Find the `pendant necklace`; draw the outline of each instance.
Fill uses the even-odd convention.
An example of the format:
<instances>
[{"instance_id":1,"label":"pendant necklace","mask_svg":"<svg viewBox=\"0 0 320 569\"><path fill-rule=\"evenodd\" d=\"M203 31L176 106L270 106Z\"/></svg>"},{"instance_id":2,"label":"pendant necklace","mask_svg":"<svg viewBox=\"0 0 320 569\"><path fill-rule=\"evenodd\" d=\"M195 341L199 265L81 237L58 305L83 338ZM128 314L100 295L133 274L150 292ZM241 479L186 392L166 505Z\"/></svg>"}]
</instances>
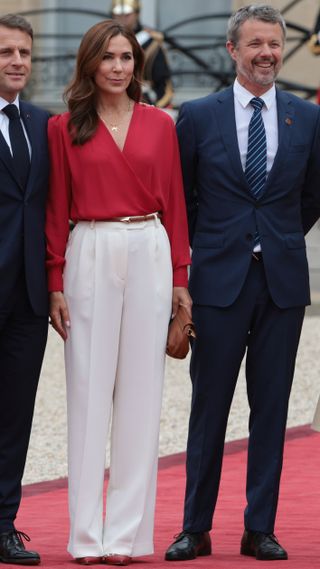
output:
<instances>
[{"instance_id":1,"label":"pendant necklace","mask_svg":"<svg viewBox=\"0 0 320 569\"><path fill-rule=\"evenodd\" d=\"M119 124L115 124L111 122L108 123L98 111L98 115L103 122L107 128L110 128L111 132L115 133L119 133L120 127L125 117L125 114L118 123ZM128 102L128 107L126 112L130 112L131 108L131 99L129 99Z\"/></svg>"}]
</instances>

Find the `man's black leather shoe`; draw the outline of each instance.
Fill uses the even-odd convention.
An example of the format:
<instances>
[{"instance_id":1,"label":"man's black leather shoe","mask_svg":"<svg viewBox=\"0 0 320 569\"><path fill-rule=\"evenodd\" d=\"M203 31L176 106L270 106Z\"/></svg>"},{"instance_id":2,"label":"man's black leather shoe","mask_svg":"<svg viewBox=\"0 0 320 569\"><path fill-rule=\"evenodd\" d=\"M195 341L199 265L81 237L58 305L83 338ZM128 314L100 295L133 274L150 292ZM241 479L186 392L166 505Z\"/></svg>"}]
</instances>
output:
<instances>
[{"instance_id":1,"label":"man's black leather shoe","mask_svg":"<svg viewBox=\"0 0 320 569\"><path fill-rule=\"evenodd\" d=\"M186 531L182 531L176 538L167 550L165 556L165 560L170 561L190 560L194 559L198 556L206 556L211 554L211 540L208 532L190 533Z\"/></svg>"},{"instance_id":2,"label":"man's black leather shoe","mask_svg":"<svg viewBox=\"0 0 320 569\"><path fill-rule=\"evenodd\" d=\"M22 532L15 530L0 533L0 562L9 564L26 565L38 565L40 562L40 557L38 553L34 551L27 551L23 543L22 538L29 542L31 538Z\"/></svg>"},{"instance_id":3,"label":"man's black leather shoe","mask_svg":"<svg viewBox=\"0 0 320 569\"><path fill-rule=\"evenodd\" d=\"M267 533L249 531L245 530L241 542L241 546L240 553L243 555L252 556L259 560L288 560L288 553L282 548L274 534L265 534Z\"/></svg>"}]
</instances>

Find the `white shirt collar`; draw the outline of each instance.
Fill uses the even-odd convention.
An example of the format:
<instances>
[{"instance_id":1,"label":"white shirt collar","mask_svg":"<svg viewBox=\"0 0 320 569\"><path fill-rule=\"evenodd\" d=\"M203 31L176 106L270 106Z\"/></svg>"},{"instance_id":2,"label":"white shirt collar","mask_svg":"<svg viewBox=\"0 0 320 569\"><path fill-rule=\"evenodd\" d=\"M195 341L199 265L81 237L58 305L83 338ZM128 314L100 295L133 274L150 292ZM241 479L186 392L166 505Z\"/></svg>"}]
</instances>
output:
<instances>
[{"instance_id":1,"label":"white shirt collar","mask_svg":"<svg viewBox=\"0 0 320 569\"><path fill-rule=\"evenodd\" d=\"M255 96L251 93L244 87L240 83L236 77L234 84L233 91L234 89L234 95L243 108L245 108L249 105L251 100ZM275 103L276 97L276 93L275 84L273 84L271 88L262 95L260 97L264 102L267 109L269 110L271 106Z\"/></svg>"},{"instance_id":2,"label":"white shirt collar","mask_svg":"<svg viewBox=\"0 0 320 569\"><path fill-rule=\"evenodd\" d=\"M1 110L10 103L6 100L0 96L0 110ZM20 114L19 101L19 96L17 95L16 99L11 103L14 104L17 106Z\"/></svg>"}]
</instances>

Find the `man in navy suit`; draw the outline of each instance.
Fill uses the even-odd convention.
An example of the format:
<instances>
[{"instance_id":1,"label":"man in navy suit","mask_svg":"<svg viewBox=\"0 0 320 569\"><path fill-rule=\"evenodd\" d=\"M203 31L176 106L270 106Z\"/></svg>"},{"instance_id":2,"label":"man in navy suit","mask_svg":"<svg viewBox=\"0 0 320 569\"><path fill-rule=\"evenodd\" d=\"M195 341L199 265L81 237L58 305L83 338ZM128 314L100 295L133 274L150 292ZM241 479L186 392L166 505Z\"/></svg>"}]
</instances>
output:
<instances>
[{"instance_id":1,"label":"man in navy suit","mask_svg":"<svg viewBox=\"0 0 320 569\"><path fill-rule=\"evenodd\" d=\"M31 73L31 54L33 34L30 24L21 16L7 15L0 17L0 391L0 562L27 565L36 565L41 561L37 552L25 550L22 538L29 540L28 536L15 529L14 522L21 500L21 484L30 434L36 391L46 343L48 326L48 304L45 267L45 244L44 229L45 205L48 181L47 125L48 113L19 99L19 93L25 86Z\"/></svg>"},{"instance_id":2,"label":"man in navy suit","mask_svg":"<svg viewBox=\"0 0 320 569\"><path fill-rule=\"evenodd\" d=\"M221 92L183 105L177 123L189 219L190 243L193 250L190 283L197 338L194 342L190 367L193 390L187 450L187 478L183 530L165 554L168 561L190 559L211 553L210 531L218 493L227 420L241 362L245 354L247 389L250 412L246 496L241 554L267 560L287 559L287 554L274 535L288 404L305 306L310 303L308 272L304 235L318 219L320 211L320 110L317 106L277 89L274 82L281 66L286 32L285 23L279 11L269 6L246 6L236 12L229 21L227 49L236 66L237 77L233 86Z\"/></svg>"}]
</instances>

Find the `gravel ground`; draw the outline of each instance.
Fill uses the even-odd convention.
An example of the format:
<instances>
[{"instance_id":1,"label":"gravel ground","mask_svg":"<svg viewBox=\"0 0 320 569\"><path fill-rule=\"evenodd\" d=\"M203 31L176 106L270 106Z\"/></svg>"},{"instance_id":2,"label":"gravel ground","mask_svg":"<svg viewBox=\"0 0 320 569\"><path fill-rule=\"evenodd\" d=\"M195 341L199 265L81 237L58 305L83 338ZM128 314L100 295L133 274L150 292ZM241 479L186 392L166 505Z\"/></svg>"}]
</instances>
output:
<instances>
[{"instance_id":1,"label":"gravel ground","mask_svg":"<svg viewBox=\"0 0 320 569\"><path fill-rule=\"evenodd\" d=\"M24 484L54 479L67 476L66 451L66 416L65 385L63 359L63 346L57 334L50 328L47 349L38 391L34 421L24 479ZM305 319L297 361L296 371L289 412L288 427L311 423L320 388L320 321L319 306L314 306ZM190 400L190 382L188 374L188 360L180 361L167 358L166 373L160 437L160 456L185 451ZM227 433L227 441L247 436L248 411L243 366L242 366L230 414Z\"/></svg>"}]
</instances>

